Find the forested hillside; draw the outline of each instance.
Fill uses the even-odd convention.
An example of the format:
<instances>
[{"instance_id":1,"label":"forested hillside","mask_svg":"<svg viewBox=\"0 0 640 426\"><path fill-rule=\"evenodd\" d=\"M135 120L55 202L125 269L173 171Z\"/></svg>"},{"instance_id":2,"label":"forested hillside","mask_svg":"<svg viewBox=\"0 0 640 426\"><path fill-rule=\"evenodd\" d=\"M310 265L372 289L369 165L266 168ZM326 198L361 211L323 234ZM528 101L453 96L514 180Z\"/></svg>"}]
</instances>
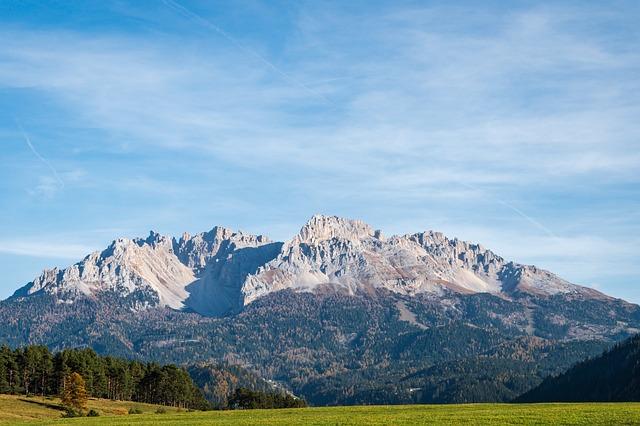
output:
<instances>
[{"instance_id":1,"label":"forested hillside","mask_svg":"<svg viewBox=\"0 0 640 426\"><path fill-rule=\"evenodd\" d=\"M110 299L78 298L73 305L56 302L55 298L45 295L32 295L28 303L12 300L0 303L0 336L14 347L27 343L42 343L55 350L71 347L90 346L99 353L139 360L184 365L238 365L285 386L290 391L315 405L390 403L509 401L541 382L544 377L564 371L576 362L599 353L627 334L617 323L623 319L633 325L640 323L638 306L614 300L577 300L567 303L564 297L537 298L526 295L507 300L487 294L406 297L383 291L374 294L304 293L283 291L258 299L239 314L222 318L214 318L166 309L151 309L133 314ZM217 386L210 383L208 393Z\"/></svg>"},{"instance_id":2,"label":"forested hillside","mask_svg":"<svg viewBox=\"0 0 640 426\"><path fill-rule=\"evenodd\" d=\"M273 382L266 380L258 375L238 365L219 365L201 364L197 365L189 366L187 370L195 383L202 391L206 399L211 403L214 408L225 408L229 407L229 400L238 389L245 389L266 394L286 395L287 391Z\"/></svg>"},{"instance_id":3,"label":"forested hillside","mask_svg":"<svg viewBox=\"0 0 640 426\"><path fill-rule=\"evenodd\" d=\"M574 366L564 373L547 379L537 387L517 398L517 402L580 402L599 401L603 402L624 401L640 401L640 334L614 346L600 356L581 362Z\"/></svg>"},{"instance_id":4,"label":"forested hillside","mask_svg":"<svg viewBox=\"0 0 640 426\"><path fill-rule=\"evenodd\" d=\"M46 346L32 345L13 350L6 346L0 347L0 393L7 393L31 395L60 395L66 377L73 373L79 373L84 380L88 396L118 400L128 400L187 408L204 409L208 408L207 402L186 371L173 365L160 365L156 363L144 363L137 361L130 361L114 357L97 355L92 349L67 349L52 354Z\"/></svg>"}]
</instances>

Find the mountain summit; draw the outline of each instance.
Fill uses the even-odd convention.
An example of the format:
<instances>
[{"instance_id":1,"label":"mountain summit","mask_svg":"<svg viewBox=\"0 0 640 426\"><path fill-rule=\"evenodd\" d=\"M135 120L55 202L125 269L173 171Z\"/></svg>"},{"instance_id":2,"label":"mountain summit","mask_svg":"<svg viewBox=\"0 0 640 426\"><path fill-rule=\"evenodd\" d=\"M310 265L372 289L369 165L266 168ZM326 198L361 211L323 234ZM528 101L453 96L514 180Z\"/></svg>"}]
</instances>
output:
<instances>
[{"instance_id":1,"label":"mountain summit","mask_svg":"<svg viewBox=\"0 0 640 426\"><path fill-rule=\"evenodd\" d=\"M382 289L409 296L424 293L442 295L448 292L469 294L489 293L505 297L518 293L541 295L565 294L583 298L606 298L597 291L572 284L545 270L508 261L479 245L448 238L440 233L431 231L385 238L380 231L361 221L332 216L314 215L292 239L284 243L273 242L264 236L247 234L220 227L192 236L186 233L180 239L163 236L152 231L147 238L130 239L119 238L103 251L90 254L80 262L65 269L46 270L40 276L14 293L13 298L21 298L42 292L58 297L59 303L72 303L78 295L99 298L101 294L108 294L134 310L156 307L191 310L204 315L216 316L238 311L244 306L270 293L287 289L312 292L329 288L351 294Z\"/></svg>"}]
</instances>

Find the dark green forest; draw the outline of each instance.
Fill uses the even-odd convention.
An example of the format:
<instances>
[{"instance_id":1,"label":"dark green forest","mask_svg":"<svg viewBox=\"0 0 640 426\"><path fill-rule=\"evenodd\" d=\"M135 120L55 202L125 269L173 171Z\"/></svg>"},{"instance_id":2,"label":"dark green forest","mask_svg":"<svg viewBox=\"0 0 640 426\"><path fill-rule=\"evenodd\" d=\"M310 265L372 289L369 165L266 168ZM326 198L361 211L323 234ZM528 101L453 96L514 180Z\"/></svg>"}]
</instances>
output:
<instances>
[{"instance_id":1,"label":"dark green forest","mask_svg":"<svg viewBox=\"0 0 640 426\"><path fill-rule=\"evenodd\" d=\"M198 370L189 368L193 378L214 406L224 406L229 395L238 387L269 391L269 386L255 389L254 384L264 385L264 378L277 383L314 405L486 402L510 401L540 383L547 376L561 373L577 362L600 353L617 341L630 337L627 330L640 327L640 307L617 300L574 300L562 295L540 298L529 295L514 295L511 301L487 294L464 295L450 294L446 302L426 295L410 297L379 291L375 296L360 294L352 296L336 293L316 294L282 291L257 300L238 313L222 318L204 317L194 313L162 309L141 310L132 316L131 309L104 295L101 299L77 298L72 305L57 302L55 297L45 294L32 295L28 299L0 301L0 340L13 347L36 343L61 351L66 347L90 347L100 354L149 362L206 367ZM206 371L209 365L241 366L255 376L226 371ZM412 312L419 326L400 318L399 305Z\"/></svg>"},{"instance_id":2,"label":"dark green forest","mask_svg":"<svg viewBox=\"0 0 640 426\"><path fill-rule=\"evenodd\" d=\"M640 334L616 345L611 349L604 352L601 356L592 358L577 364L564 373L559 375L550 377L538 386L516 399L516 402L615 402L640 401Z\"/></svg>"},{"instance_id":3,"label":"dark green forest","mask_svg":"<svg viewBox=\"0 0 640 426\"><path fill-rule=\"evenodd\" d=\"M65 377L75 372L80 374L84 380L88 395L92 397L134 401L196 409L206 409L210 407L199 389L193 382L187 371L172 364L162 365L151 362L145 363L108 356L97 355L92 349L66 349L53 354L46 346L32 345L16 349L3 345L0 349L0 393L50 396L48 395L61 395Z\"/></svg>"},{"instance_id":4,"label":"dark green forest","mask_svg":"<svg viewBox=\"0 0 640 426\"><path fill-rule=\"evenodd\" d=\"M232 395L228 402L228 407L232 409L263 409L286 408L302 408L307 406L305 401L288 394L270 393L261 392L239 387Z\"/></svg>"}]
</instances>

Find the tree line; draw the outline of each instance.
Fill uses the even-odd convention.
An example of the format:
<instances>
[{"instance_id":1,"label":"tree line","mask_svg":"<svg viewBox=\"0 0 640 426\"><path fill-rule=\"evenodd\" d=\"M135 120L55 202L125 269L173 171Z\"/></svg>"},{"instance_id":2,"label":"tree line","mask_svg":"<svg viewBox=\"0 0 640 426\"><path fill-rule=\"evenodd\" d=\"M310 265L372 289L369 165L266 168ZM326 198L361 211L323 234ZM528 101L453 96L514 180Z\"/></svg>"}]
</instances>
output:
<instances>
[{"instance_id":1,"label":"tree line","mask_svg":"<svg viewBox=\"0 0 640 426\"><path fill-rule=\"evenodd\" d=\"M229 399L228 404L228 408L233 409L263 409L286 408L302 408L307 406L305 401L288 394L270 393L258 391L253 391L246 388L238 388Z\"/></svg>"},{"instance_id":2,"label":"tree line","mask_svg":"<svg viewBox=\"0 0 640 426\"><path fill-rule=\"evenodd\" d=\"M601 355L579 362L562 374L549 376L538 386L532 389L515 399L515 402L613 402L640 401L640 334L639 334L615 345Z\"/></svg>"},{"instance_id":3,"label":"tree line","mask_svg":"<svg viewBox=\"0 0 640 426\"><path fill-rule=\"evenodd\" d=\"M91 397L124 400L196 409L208 409L209 405L198 388L193 382L187 371L175 365L162 365L152 362L146 363L107 356L101 356L91 349L66 349L53 354L46 346L34 345L13 349L3 344L0 348L0 393L4 393L47 396L64 395L65 381L75 372L82 377L87 395Z\"/></svg>"}]
</instances>

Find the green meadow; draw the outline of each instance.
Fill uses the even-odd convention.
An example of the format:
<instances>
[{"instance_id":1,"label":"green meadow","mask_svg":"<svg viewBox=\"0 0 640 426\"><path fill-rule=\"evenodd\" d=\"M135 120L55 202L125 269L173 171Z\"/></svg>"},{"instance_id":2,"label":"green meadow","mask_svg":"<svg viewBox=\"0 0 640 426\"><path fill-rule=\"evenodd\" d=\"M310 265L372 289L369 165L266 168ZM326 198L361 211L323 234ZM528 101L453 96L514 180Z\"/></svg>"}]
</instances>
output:
<instances>
[{"instance_id":1,"label":"green meadow","mask_svg":"<svg viewBox=\"0 0 640 426\"><path fill-rule=\"evenodd\" d=\"M330 407L295 409L228 411L186 412L167 407L165 413L157 413L159 406L127 402L91 399L88 406L100 412L100 417L62 418L62 411L58 400L0 395L0 424L51 425L243 425L272 425L295 424L326 425L392 425L437 424L498 425L549 424L584 425L640 424L640 403L518 404L481 404ZM128 414L130 408L137 408L143 414Z\"/></svg>"}]
</instances>

